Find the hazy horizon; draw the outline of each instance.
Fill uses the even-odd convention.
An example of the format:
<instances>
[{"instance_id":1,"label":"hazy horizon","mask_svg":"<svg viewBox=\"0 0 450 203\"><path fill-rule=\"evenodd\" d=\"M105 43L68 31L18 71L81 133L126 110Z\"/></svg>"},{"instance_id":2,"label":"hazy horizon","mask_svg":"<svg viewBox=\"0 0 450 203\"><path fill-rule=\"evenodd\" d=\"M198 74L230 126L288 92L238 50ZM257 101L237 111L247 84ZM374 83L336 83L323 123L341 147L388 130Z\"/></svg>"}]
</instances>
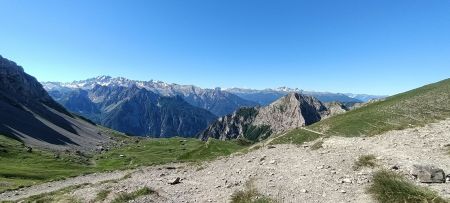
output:
<instances>
[{"instance_id":1,"label":"hazy horizon","mask_svg":"<svg viewBox=\"0 0 450 203\"><path fill-rule=\"evenodd\" d=\"M3 1L0 10L0 20L3 30L0 34L0 55L14 61L40 81L53 81L68 82L86 79L102 75L118 76L136 80L156 80L172 83L198 86L204 88L229 88L234 87L256 89L275 88L283 86L311 91L382 95L392 95L445 79L450 77L450 1L359 1L355 0L341 1L233 1L135 1L131 3L115 1L87 1L65 2L46 0L37 2L19 1Z\"/></svg>"}]
</instances>

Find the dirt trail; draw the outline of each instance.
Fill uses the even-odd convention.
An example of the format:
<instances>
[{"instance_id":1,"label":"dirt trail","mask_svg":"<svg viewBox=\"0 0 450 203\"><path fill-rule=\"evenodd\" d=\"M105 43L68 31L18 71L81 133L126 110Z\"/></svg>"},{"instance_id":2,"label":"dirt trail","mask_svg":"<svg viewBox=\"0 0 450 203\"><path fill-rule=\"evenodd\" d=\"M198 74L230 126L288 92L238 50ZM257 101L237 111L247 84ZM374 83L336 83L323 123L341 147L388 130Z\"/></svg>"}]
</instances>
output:
<instances>
[{"instance_id":1,"label":"dirt trail","mask_svg":"<svg viewBox=\"0 0 450 203\"><path fill-rule=\"evenodd\" d=\"M407 174L413 164L431 164L441 168L448 173L450 172L450 157L446 144L450 144L450 119L419 128L393 131L374 137L360 137L356 138L332 137L325 139L322 148L313 151L309 148L314 142L299 146L293 145L277 145L273 148L263 147L245 154L234 155L200 165L175 164L176 169L168 169L164 166L150 167L145 167L135 171L130 178L113 183L89 185L71 192L72 195L84 202L92 201L100 190L107 189L113 191L107 198L106 202L111 201L119 192L130 192L145 186L149 187L157 191L158 195L150 195L139 198L134 202L227 202L235 190L243 190L246 181L253 180L257 188L261 193L283 202L374 202L365 191L370 182L373 173L381 168L389 168L394 165L398 166L401 173ZM378 168L365 168L356 171L351 168L358 156L372 154L377 157ZM420 184L433 190L445 197L450 198L450 183L428 185ZM31 194L37 194L37 188L49 190L53 189L55 183L49 183L44 186L37 186L21 190L19 197L24 197ZM80 184L76 179L58 182L61 185ZM174 185L167 184L177 178L181 177L181 183ZM6 198L5 194L0 194L0 199ZM18 199L17 195L11 198ZM47 188L51 184L51 189Z\"/></svg>"},{"instance_id":2,"label":"dirt trail","mask_svg":"<svg viewBox=\"0 0 450 203\"><path fill-rule=\"evenodd\" d=\"M301 129L311 132L317 134L325 136L324 135L324 134L320 132L316 131L303 127Z\"/></svg>"}]
</instances>

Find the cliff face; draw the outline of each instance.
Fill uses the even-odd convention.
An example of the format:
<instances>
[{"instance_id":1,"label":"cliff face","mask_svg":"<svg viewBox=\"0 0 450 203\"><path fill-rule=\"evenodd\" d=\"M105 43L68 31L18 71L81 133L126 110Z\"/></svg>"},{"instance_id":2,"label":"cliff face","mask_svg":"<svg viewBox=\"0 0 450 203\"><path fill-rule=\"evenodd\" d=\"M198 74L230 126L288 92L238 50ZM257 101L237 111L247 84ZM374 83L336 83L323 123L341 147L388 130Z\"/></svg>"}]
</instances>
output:
<instances>
[{"instance_id":1,"label":"cliff face","mask_svg":"<svg viewBox=\"0 0 450 203\"><path fill-rule=\"evenodd\" d=\"M272 134L277 134L292 129L312 124L331 115L336 110L332 109L329 109L322 103L314 97L304 95L296 93L290 93L265 107L259 108L249 108L241 109L230 115L220 118L199 135L201 139L205 140L209 137L225 140L226 139L235 139L241 137L254 141L266 138Z\"/></svg>"},{"instance_id":2,"label":"cliff face","mask_svg":"<svg viewBox=\"0 0 450 203\"><path fill-rule=\"evenodd\" d=\"M10 61L0 56L0 95L3 99L8 100L12 103L26 105L33 107L36 102L39 103L45 104L63 113L68 114L68 112L60 105L53 100L43 88L41 84L33 77L25 73L22 67L18 66L15 62Z\"/></svg>"},{"instance_id":3,"label":"cliff face","mask_svg":"<svg viewBox=\"0 0 450 203\"><path fill-rule=\"evenodd\" d=\"M222 117L218 119L213 123L209 125L207 129L200 133L199 138L203 140L207 140L210 137L223 140L234 139L238 138L239 136L244 137L242 136L249 137L249 129L252 125L258 113L258 109L255 107L250 108L242 108L231 114Z\"/></svg>"}]
</instances>

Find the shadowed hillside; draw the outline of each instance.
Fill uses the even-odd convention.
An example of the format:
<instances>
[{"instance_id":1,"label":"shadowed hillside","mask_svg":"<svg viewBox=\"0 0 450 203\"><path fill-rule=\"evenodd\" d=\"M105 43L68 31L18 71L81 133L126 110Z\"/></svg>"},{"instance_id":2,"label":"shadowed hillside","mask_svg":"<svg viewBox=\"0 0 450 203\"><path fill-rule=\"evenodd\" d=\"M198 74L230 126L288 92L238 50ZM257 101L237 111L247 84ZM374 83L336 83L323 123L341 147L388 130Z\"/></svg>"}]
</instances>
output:
<instances>
[{"instance_id":1,"label":"shadowed hillside","mask_svg":"<svg viewBox=\"0 0 450 203\"><path fill-rule=\"evenodd\" d=\"M97 127L89 122L72 115L50 97L39 82L33 77L25 73L23 69L15 63L0 56L0 133L21 141L28 145L36 146L59 150L68 149L91 150L95 148L97 144L109 142L106 136L101 135Z\"/></svg>"}]
</instances>

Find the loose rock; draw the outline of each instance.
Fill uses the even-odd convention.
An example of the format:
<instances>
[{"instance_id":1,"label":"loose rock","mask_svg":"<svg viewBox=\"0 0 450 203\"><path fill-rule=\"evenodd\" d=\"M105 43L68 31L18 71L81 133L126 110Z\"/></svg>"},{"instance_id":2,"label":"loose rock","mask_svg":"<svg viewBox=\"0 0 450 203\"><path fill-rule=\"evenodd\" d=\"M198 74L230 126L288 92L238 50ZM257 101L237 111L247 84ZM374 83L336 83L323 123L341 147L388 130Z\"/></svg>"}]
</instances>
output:
<instances>
[{"instance_id":1,"label":"loose rock","mask_svg":"<svg viewBox=\"0 0 450 203\"><path fill-rule=\"evenodd\" d=\"M429 165L425 166L421 165L413 165L413 169L411 171L411 175L420 182L423 183L444 183L446 178L445 179L445 174L443 170L434 166Z\"/></svg>"},{"instance_id":2,"label":"loose rock","mask_svg":"<svg viewBox=\"0 0 450 203\"><path fill-rule=\"evenodd\" d=\"M175 185L181 183L181 181L180 183L181 178L177 177L175 180L169 183L171 185Z\"/></svg>"}]
</instances>

